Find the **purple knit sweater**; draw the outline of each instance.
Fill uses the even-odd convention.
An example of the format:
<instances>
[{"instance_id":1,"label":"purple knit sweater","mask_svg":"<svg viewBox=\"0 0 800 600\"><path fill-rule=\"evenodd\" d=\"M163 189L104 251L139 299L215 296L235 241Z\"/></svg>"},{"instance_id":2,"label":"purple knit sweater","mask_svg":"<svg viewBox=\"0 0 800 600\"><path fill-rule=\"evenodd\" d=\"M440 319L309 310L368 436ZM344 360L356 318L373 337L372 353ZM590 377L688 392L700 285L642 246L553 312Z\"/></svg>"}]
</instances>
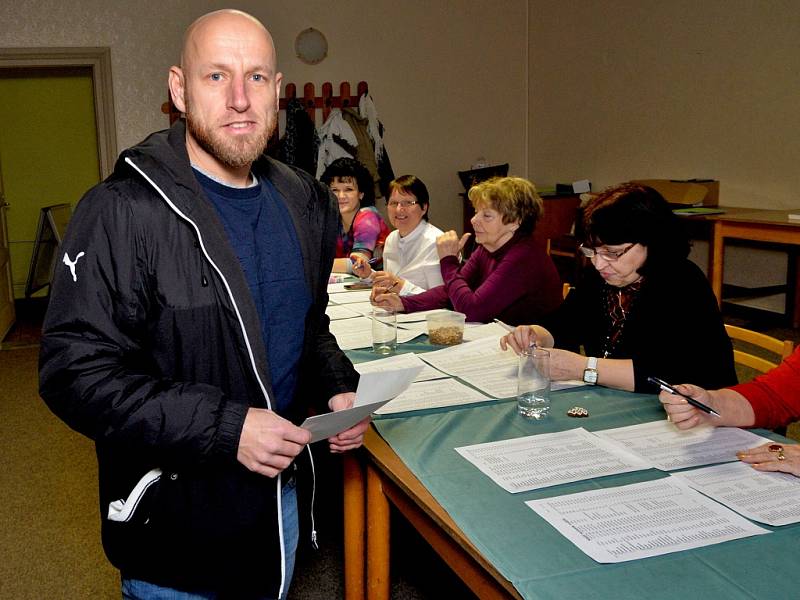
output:
<instances>
[{"instance_id":1,"label":"purple knit sweater","mask_svg":"<svg viewBox=\"0 0 800 600\"><path fill-rule=\"evenodd\" d=\"M450 308L466 314L467 322L489 322L497 318L511 325L536 323L543 315L550 313L560 305L562 298L562 286L558 272L543 247L530 236L524 236L518 233L495 252L490 252L479 245L466 262L460 266L456 257L448 256L441 259L440 263L444 284L419 294L401 298L405 312L412 312L440 308Z\"/></svg>"}]
</instances>

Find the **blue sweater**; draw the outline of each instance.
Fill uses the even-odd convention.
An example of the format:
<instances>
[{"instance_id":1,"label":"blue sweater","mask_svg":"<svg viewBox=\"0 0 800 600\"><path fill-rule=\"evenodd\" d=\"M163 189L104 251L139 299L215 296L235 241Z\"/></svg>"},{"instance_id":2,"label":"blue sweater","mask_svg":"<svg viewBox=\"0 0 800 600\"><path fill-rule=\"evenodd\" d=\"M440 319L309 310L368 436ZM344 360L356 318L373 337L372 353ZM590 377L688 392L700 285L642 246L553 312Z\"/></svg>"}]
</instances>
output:
<instances>
[{"instance_id":1,"label":"blue sweater","mask_svg":"<svg viewBox=\"0 0 800 600\"><path fill-rule=\"evenodd\" d=\"M274 395L274 405L279 413L285 413L292 401L297 383L297 371L302 349L305 319L311 303L311 295L305 283L301 251L293 223L281 197L272 185L266 180L251 188L232 188L210 179L195 169L195 176L219 215L225 230L242 267L260 318L262 335L267 352L268 364Z\"/></svg>"}]
</instances>

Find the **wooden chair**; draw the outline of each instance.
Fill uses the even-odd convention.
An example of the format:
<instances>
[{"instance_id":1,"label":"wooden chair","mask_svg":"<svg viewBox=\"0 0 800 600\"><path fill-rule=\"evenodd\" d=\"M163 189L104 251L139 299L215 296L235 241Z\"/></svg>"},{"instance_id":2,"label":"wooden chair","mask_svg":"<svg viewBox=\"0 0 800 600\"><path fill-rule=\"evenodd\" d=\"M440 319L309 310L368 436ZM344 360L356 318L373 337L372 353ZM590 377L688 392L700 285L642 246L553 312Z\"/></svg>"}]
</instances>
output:
<instances>
[{"instance_id":1,"label":"wooden chair","mask_svg":"<svg viewBox=\"0 0 800 600\"><path fill-rule=\"evenodd\" d=\"M793 342L789 340L780 340L771 336L736 326L725 324L727 334L734 342L734 362L746 366L760 373L764 373L776 367L779 363L793 352L794 346ZM736 341L743 342L767 351L779 357L776 362L736 347Z\"/></svg>"}]
</instances>

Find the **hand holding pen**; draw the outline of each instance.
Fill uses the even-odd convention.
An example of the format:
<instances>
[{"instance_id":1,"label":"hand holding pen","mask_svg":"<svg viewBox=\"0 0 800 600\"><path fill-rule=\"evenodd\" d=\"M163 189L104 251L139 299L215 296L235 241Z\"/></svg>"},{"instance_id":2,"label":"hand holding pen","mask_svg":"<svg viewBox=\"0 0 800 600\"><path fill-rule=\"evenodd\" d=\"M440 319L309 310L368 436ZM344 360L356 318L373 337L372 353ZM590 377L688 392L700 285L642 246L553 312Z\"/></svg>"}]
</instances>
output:
<instances>
[{"instance_id":1,"label":"hand holding pen","mask_svg":"<svg viewBox=\"0 0 800 600\"><path fill-rule=\"evenodd\" d=\"M529 348L539 345L538 337L533 327L525 325L514 328L498 319L492 320L510 333L500 339L500 345L503 350L510 348L517 354L525 353Z\"/></svg>"},{"instance_id":2,"label":"hand holding pen","mask_svg":"<svg viewBox=\"0 0 800 600\"><path fill-rule=\"evenodd\" d=\"M668 414L675 423L680 427L679 423L686 419L681 419L682 413L690 412L685 410L686 404L682 402L678 403L670 402L671 398L677 396L685 400L687 404L707 414L718 418L721 416L718 412L702 401L698 397L706 401L710 398L710 394L704 389L694 386L683 386L688 392L687 394L681 393L672 385L662 380L655 377L647 377L648 381L659 387L662 391L659 398ZM673 415L677 418L672 419ZM693 394L695 397L688 395Z\"/></svg>"},{"instance_id":3,"label":"hand holding pen","mask_svg":"<svg viewBox=\"0 0 800 600\"><path fill-rule=\"evenodd\" d=\"M353 273L360 278L363 279L369 278L373 271L371 267L372 264L376 264L379 260L378 258L374 258L368 259L364 256L360 254L355 253L350 256Z\"/></svg>"}]
</instances>

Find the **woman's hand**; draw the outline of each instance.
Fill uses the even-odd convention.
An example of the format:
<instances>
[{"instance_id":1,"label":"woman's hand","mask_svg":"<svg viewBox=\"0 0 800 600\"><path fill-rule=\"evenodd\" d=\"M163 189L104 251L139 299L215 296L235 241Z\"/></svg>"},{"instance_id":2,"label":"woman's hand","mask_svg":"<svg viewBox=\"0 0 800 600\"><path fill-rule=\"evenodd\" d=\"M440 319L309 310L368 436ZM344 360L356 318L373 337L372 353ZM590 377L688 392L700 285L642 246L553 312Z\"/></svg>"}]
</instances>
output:
<instances>
[{"instance_id":1,"label":"woman's hand","mask_svg":"<svg viewBox=\"0 0 800 600\"><path fill-rule=\"evenodd\" d=\"M684 398L666 391L660 391L659 399L667 413L667 418L679 429L689 429L700 424L706 424L715 425L719 424L719 419L706 414L688 403ZM681 384L674 386L676 390L706 405L716 409L712 394L707 390L691 384Z\"/></svg>"},{"instance_id":2,"label":"woman's hand","mask_svg":"<svg viewBox=\"0 0 800 600\"><path fill-rule=\"evenodd\" d=\"M361 279L365 279L372 273L372 269L369 263L370 257L364 254L358 252L354 252L350 254L349 258L352 264L352 272Z\"/></svg>"},{"instance_id":3,"label":"woman's hand","mask_svg":"<svg viewBox=\"0 0 800 600\"><path fill-rule=\"evenodd\" d=\"M737 452L737 457L742 461L752 465L754 469L761 471L778 471L792 474L796 476L800 476L800 445L794 444L786 445L771 443L766 444L747 450Z\"/></svg>"},{"instance_id":4,"label":"woman's hand","mask_svg":"<svg viewBox=\"0 0 800 600\"><path fill-rule=\"evenodd\" d=\"M518 355L526 351L531 347L537 344L538 337L534 328L531 324L517 327L511 332L500 339L500 346L504 351L510 348Z\"/></svg>"},{"instance_id":5,"label":"woman's hand","mask_svg":"<svg viewBox=\"0 0 800 600\"><path fill-rule=\"evenodd\" d=\"M436 242L437 246L437 252L440 259L444 258L446 256L458 256L472 233L466 233L462 235L460 239L454 230L451 230L444 233L438 237Z\"/></svg>"},{"instance_id":6,"label":"woman's hand","mask_svg":"<svg viewBox=\"0 0 800 600\"><path fill-rule=\"evenodd\" d=\"M405 284L405 280L390 272L384 271L376 271L373 276L373 285L385 289L390 292L395 292L399 293Z\"/></svg>"},{"instance_id":7,"label":"woman's hand","mask_svg":"<svg viewBox=\"0 0 800 600\"><path fill-rule=\"evenodd\" d=\"M550 354L550 376L552 381L575 380L581 380L583 376L583 371L587 360L585 356L570 351L554 348L546 348Z\"/></svg>"},{"instance_id":8,"label":"woman's hand","mask_svg":"<svg viewBox=\"0 0 800 600\"><path fill-rule=\"evenodd\" d=\"M354 274L361 279L368 279L374 272L369 264L368 260L363 254L353 253L350 258L352 265L352 269Z\"/></svg>"},{"instance_id":9,"label":"woman's hand","mask_svg":"<svg viewBox=\"0 0 800 600\"><path fill-rule=\"evenodd\" d=\"M373 286L370 300L373 305L380 308L390 309L399 312L403 312L404 308L400 296L396 293L390 292L384 288Z\"/></svg>"}]
</instances>

